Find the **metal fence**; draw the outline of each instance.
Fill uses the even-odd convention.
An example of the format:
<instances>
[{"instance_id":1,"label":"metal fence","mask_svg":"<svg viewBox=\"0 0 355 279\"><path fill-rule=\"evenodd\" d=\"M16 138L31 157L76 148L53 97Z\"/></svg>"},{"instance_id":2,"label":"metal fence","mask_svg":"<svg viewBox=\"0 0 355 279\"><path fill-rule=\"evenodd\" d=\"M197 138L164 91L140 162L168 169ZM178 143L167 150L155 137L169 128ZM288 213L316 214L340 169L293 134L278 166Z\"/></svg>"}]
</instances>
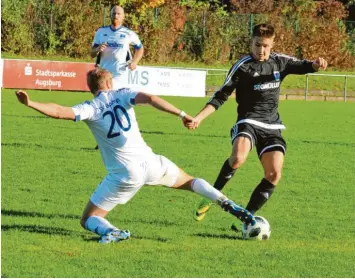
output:
<instances>
[{"instance_id":1,"label":"metal fence","mask_svg":"<svg viewBox=\"0 0 355 279\"><path fill-rule=\"evenodd\" d=\"M347 100L347 94L348 78L355 78L355 75L350 75L332 74L322 74L312 73L310 74L306 74L306 81L304 95L305 100L309 99L308 98L309 88L309 76L321 76L326 78L327 77L344 77L344 83L343 94L344 102L348 101Z\"/></svg>"},{"instance_id":2,"label":"metal fence","mask_svg":"<svg viewBox=\"0 0 355 279\"><path fill-rule=\"evenodd\" d=\"M348 97L348 79L353 78L355 78L355 75L341 74L325 74L311 73L305 75L306 79L305 81L304 98L307 102L309 95L309 77L312 76L319 76L325 78L339 77L343 77L344 78L343 89L343 98L344 102L346 102ZM196 68L176 67L168 67L170 68L177 69L192 70L196 70L205 71L206 73L206 79L217 76L223 76L223 78L227 76L228 70L223 69L205 68ZM223 84L221 83L217 83L212 86L220 86ZM355 92L355 86L354 88L354 94Z\"/></svg>"}]
</instances>

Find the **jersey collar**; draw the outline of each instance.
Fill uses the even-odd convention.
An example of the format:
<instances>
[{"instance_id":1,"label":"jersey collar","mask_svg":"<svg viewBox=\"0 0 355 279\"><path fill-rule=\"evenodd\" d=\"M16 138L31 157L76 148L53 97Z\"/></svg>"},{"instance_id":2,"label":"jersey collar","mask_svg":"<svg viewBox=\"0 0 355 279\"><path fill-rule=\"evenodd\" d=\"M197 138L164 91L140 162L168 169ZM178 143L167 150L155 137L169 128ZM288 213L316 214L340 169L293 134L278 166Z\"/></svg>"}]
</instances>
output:
<instances>
[{"instance_id":1,"label":"jersey collar","mask_svg":"<svg viewBox=\"0 0 355 279\"><path fill-rule=\"evenodd\" d=\"M111 31L115 32L121 29L122 27L123 29L123 25L120 26L116 29L113 28L111 24L110 27Z\"/></svg>"},{"instance_id":2,"label":"jersey collar","mask_svg":"<svg viewBox=\"0 0 355 279\"><path fill-rule=\"evenodd\" d=\"M262 63L266 63L270 62L271 54L270 55L268 59L263 61L258 61L260 60L255 59L252 53L250 53L251 58L255 61L262 64Z\"/></svg>"},{"instance_id":3,"label":"jersey collar","mask_svg":"<svg viewBox=\"0 0 355 279\"><path fill-rule=\"evenodd\" d=\"M102 92L103 93L106 91L99 91L97 95L94 97L96 98L100 96Z\"/></svg>"}]
</instances>

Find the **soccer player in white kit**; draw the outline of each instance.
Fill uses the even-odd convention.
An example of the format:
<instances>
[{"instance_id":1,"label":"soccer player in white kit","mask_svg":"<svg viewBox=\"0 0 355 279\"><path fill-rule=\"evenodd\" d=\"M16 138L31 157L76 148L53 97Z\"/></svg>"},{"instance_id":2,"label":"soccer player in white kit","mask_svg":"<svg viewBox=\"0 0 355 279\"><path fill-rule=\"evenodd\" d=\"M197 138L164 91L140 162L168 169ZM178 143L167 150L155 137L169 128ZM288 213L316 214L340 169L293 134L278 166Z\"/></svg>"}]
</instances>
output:
<instances>
[{"instance_id":1,"label":"soccer player in white kit","mask_svg":"<svg viewBox=\"0 0 355 279\"><path fill-rule=\"evenodd\" d=\"M128 28L122 25L125 17L124 11L122 7L117 5L112 8L110 13L112 25L100 27L96 32L92 45L92 48L90 53L92 57L97 57L97 64L101 67L111 72L113 76L113 89L124 88L127 82L123 80L124 74L128 68L131 70L135 70L137 65L142 57L144 52L143 46L137 34ZM133 59L130 50L130 45L135 48Z\"/></svg>"},{"instance_id":2,"label":"soccer player in white kit","mask_svg":"<svg viewBox=\"0 0 355 279\"><path fill-rule=\"evenodd\" d=\"M104 243L116 242L130 238L129 230L121 230L111 224L105 217L117 204L126 204L139 190L143 185L161 185L172 188L192 191L211 200L252 228L256 236L260 231L253 215L243 208L237 205L203 179L194 178L186 173L164 156L155 154L145 142L141 136L133 107L140 104L148 104L160 110L180 117L185 124L193 120L193 118L166 101L159 97L140 92L136 92L129 89L112 90L112 74L104 69L97 68L87 73L87 83L95 99L70 107L66 107L55 104L47 104L31 101L26 91L17 91L16 96L20 102L50 117L78 121L84 121L89 127L97 141L102 158L108 173L91 196L82 215L81 224L84 228L97 234L101 237L99 242Z\"/></svg>"}]
</instances>

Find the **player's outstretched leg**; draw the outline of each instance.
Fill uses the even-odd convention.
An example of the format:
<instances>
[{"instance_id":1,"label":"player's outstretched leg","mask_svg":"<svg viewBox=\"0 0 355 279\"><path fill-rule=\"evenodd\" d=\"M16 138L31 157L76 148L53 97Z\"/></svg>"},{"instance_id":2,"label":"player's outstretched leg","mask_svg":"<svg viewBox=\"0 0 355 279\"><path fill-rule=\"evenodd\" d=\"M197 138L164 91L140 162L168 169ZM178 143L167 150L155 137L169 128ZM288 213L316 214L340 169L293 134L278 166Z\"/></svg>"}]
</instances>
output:
<instances>
[{"instance_id":1,"label":"player's outstretched leg","mask_svg":"<svg viewBox=\"0 0 355 279\"><path fill-rule=\"evenodd\" d=\"M104 218L109 212L95 206L90 200L85 209L81 220L81 224L83 228L97 234L101 237L99 241L101 243L106 243L117 242L131 238L130 237L130 232L127 230L121 230L111 224L108 220Z\"/></svg>"},{"instance_id":2,"label":"player's outstretched leg","mask_svg":"<svg viewBox=\"0 0 355 279\"><path fill-rule=\"evenodd\" d=\"M229 159L227 159L224 163L216 180L213 187L220 191L223 189L226 184L234 175L236 171L236 169L231 168L229 164ZM214 203L207 199L202 199L193 213L193 217L196 221L200 221L204 218L206 214L213 204Z\"/></svg>"},{"instance_id":3,"label":"player's outstretched leg","mask_svg":"<svg viewBox=\"0 0 355 279\"><path fill-rule=\"evenodd\" d=\"M195 192L216 203L224 210L228 212L236 217L244 223L244 224L253 226L256 225L256 221L253 215L249 211L242 207L237 205L231 200L230 200L219 191L211 186L208 182L202 179L197 178L192 180L191 186L191 190ZM260 228L259 231L260 233Z\"/></svg>"}]
</instances>

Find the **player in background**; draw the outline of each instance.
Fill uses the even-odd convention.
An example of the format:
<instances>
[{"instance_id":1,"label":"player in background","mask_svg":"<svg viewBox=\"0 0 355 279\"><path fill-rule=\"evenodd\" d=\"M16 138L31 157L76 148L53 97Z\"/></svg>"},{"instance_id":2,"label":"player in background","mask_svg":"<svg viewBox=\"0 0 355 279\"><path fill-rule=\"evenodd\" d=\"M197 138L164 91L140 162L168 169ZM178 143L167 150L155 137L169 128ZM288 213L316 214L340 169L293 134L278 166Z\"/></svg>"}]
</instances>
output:
<instances>
[{"instance_id":1,"label":"player in background","mask_svg":"<svg viewBox=\"0 0 355 279\"><path fill-rule=\"evenodd\" d=\"M102 27L97 30L92 44L91 55L92 57L96 57L96 66L99 66L111 72L113 76L113 88L116 89L126 87L127 82L124 78L128 67L131 70L135 70L144 53L144 48L137 34L123 25L125 15L124 10L120 5L116 5L110 10L111 25ZM129 46L133 46L135 50L133 59ZM94 149L99 149L98 144Z\"/></svg>"},{"instance_id":2,"label":"player in background","mask_svg":"<svg viewBox=\"0 0 355 279\"><path fill-rule=\"evenodd\" d=\"M278 112L280 86L283 79L290 74L303 74L315 72L321 69L326 69L327 63L322 57L313 61L301 60L286 55L270 52L274 44L275 32L273 26L268 24L259 24L254 27L252 36L251 53L243 57L232 66L221 88L215 93L202 110L198 113L193 122L189 122L186 126L190 129L196 129L203 120L222 106L234 90L236 90L237 114L237 121L230 131L232 147L231 155L224 163L214 184L215 188L221 191L227 183L246 160L251 150L255 147L264 171L264 176L254 190L246 207L253 215L269 200L280 180L286 149L286 143L281 134L281 130L285 129ZM194 219L198 221L202 220L212 204L209 200L203 199L194 212Z\"/></svg>"},{"instance_id":3,"label":"player in background","mask_svg":"<svg viewBox=\"0 0 355 279\"><path fill-rule=\"evenodd\" d=\"M144 53L144 48L137 34L123 25L125 16L124 9L116 4L111 10L110 14L111 18L111 25L102 27L97 30L92 44L91 57L97 57L96 64L112 73L113 77L113 88L118 89L126 86L126 82L122 80L123 75L126 71L127 67L131 70L135 70ZM130 50L130 46L133 46L135 50L133 58Z\"/></svg>"},{"instance_id":4,"label":"player in background","mask_svg":"<svg viewBox=\"0 0 355 279\"><path fill-rule=\"evenodd\" d=\"M194 178L177 167L173 162L161 155L156 155L146 143L141 136L133 107L137 105L146 104L164 112L180 117L185 125L193 118L161 98L140 92L136 92L129 89L112 90L112 74L106 70L97 68L87 73L87 83L95 99L70 107L66 107L51 103L47 104L31 101L27 93L23 91L17 91L16 95L19 101L27 106L53 118L80 121L84 121L90 129L99 145L102 158L108 173L98 186L88 202L82 216L81 223L82 227L101 236L100 243L116 242L130 238L130 232L126 230L121 230L111 224L105 217L117 204L124 204L130 200L143 185L161 185L172 188L192 191L216 203L224 210L238 218L247 225L256 226L252 229L257 236L260 231L252 214L234 203L204 180L199 178Z\"/></svg>"}]
</instances>

